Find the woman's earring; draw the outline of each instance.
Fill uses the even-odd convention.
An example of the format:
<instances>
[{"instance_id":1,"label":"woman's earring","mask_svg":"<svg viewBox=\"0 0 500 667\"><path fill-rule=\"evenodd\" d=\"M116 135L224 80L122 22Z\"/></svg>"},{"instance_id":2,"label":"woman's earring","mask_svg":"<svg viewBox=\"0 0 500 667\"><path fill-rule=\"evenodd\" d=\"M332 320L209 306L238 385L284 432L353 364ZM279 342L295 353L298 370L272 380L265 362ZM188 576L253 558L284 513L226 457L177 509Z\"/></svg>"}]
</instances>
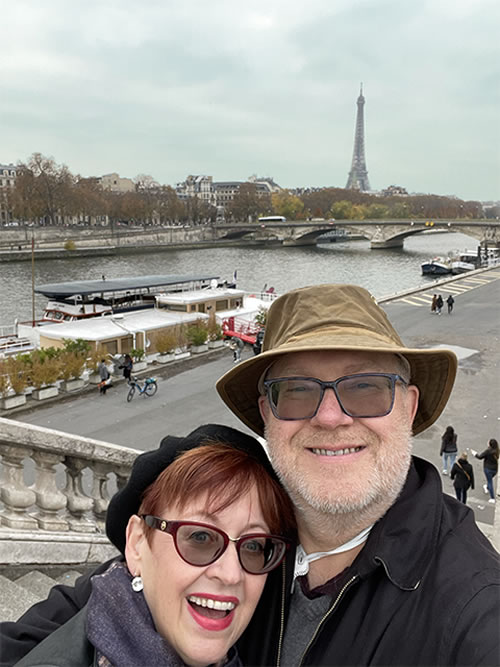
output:
<instances>
[{"instance_id":1,"label":"woman's earring","mask_svg":"<svg viewBox=\"0 0 500 667\"><path fill-rule=\"evenodd\" d=\"M139 592L143 590L143 581L141 576L135 576L132 580L131 584L132 588L135 592Z\"/></svg>"}]
</instances>

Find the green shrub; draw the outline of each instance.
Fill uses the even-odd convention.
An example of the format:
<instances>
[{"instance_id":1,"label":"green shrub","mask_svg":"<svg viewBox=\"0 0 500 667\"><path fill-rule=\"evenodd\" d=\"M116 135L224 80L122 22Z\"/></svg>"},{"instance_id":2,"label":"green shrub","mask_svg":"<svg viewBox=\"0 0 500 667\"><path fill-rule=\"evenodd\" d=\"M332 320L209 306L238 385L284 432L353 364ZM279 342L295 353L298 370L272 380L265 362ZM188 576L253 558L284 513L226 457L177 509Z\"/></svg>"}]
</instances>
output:
<instances>
[{"instance_id":1,"label":"green shrub","mask_svg":"<svg viewBox=\"0 0 500 667\"><path fill-rule=\"evenodd\" d=\"M69 239L64 242L64 249L68 251L73 251L76 249L76 245L74 241L70 239Z\"/></svg>"},{"instance_id":2,"label":"green shrub","mask_svg":"<svg viewBox=\"0 0 500 667\"><path fill-rule=\"evenodd\" d=\"M186 335L189 342L194 346L201 346L207 342L208 334L208 328L206 323L202 320L198 320L193 324L187 327Z\"/></svg>"},{"instance_id":3,"label":"green shrub","mask_svg":"<svg viewBox=\"0 0 500 667\"><path fill-rule=\"evenodd\" d=\"M223 333L222 328L220 324L213 319L208 325L208 337L210 341L214 341L219 340L223 338Z\"/></svg>"},{"instance_id":4,"label":"green shrub","mask_svg":"<svg viewBox=\"0 0 500 667\"><path fill-rule=\"evenodd\" d=\"M176 333L174 329L160 333L156 337L155 342L156 350L162 355L169 354L175 351L178 343Z\"/></svg>"},{"instance_id":5,"label":"green shrub","mask_svg":"<svg viewBox=\"0 0 500 667\"><path fill-rule=\"evenodd\" d=\"M142 360L143 359L145 355L145 351L141 348L136 348L138 349L132 349L130 353L134 361L138 362Z\"/></svg>"},{"instance_id":6,"label":"green shrub","mask_svg":"<svg viewBox=\"0 0 500 667\"><path fill-rule=\"evenodd\" d=\"M267 319L268 309L262 306L260 306L258 311L254 318L254 321L262 327L266 326Z\"/></svg>"}]
</instances>

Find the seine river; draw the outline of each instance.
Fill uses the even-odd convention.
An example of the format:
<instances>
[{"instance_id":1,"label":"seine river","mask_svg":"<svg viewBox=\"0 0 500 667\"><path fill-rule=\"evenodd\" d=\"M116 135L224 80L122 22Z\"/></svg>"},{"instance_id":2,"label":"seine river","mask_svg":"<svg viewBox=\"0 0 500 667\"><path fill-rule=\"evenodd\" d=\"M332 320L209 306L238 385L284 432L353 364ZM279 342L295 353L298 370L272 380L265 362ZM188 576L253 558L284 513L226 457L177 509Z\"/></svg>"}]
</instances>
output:
<instances>
[{"instance_id":1,"label":"seine river","mask_svg":"<svg viewBox=\"0 0 500 667\"><path fill-rule=\"evenodd\" d=\"M432 257L454 251L477 248L478 242L470 237L457 233L434 233L406 238L404 249L371 250L367 240L295 248L291 247L248 248L239 247L192 250L173 250L164 252L111 257L81 258L58 260L37 260L35 266L35 285L81 279L100 279L104 273L108 278L154 274L213 273L229 281L237 270L237 287L250 291L260 290L267 284L280 293L296 287L331 282L359 284L367 288L378 298L430 282L421 275L420 264ZM31 319L31 261L17 262L0 262L0 325L11 325L17 317L20 321ZM35 304L36 317L40 317L46 302L45 297L36 295Z\"/></svg>"}]
</instances>

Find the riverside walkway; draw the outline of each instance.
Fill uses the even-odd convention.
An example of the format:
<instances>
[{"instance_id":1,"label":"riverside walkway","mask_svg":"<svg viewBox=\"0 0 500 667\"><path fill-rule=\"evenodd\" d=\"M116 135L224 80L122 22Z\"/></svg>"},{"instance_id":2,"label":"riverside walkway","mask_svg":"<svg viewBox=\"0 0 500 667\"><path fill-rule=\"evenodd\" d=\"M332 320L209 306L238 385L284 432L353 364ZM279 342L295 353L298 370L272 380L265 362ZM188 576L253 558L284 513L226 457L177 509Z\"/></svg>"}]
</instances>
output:
<instances>
[{"instance_id":1,"label":"riverside walkway","mask_svg":"<svg viewBox=\"0 0 500 667\"><path fill-rule=\"evenodd\" d=\"M440 469L439 447L441 435L449 423L457 430L459 450L469 447L479 450L485 449L489 438L500 438L500 352L499 339L500 267L449 280L429 283L429 288L422 288L397 297L380 301L405 342L414 347L444 346L455 350L459 358L459 370L453 394L443 414L436 424L415 439L414 453L431 461ZM206 363L169 377L158 377L158 393L152 398L141 397L130 403L126 403L126 385L119 384L102 397L96 391L13 415L17 420L142 450L156 447L165 434L183 435L200 423L215 422L224 423L237 428L244 428L220 400L214 389L215 382L232 364L232 353L227 349L214 359L207 357ZM482 488L483 481L482 462L473 460L477 488L470 492L468 504L472 507L479 522L487 526L493 525L495 507L487 503ZM448 315L445 308L440 316L430 313L430 303L434 292L440 292L444 298L451 292L456 300L453 315ZM448 477L443 477L445 492L454 495L452 484ZM243 358L253 353L248 347L243 354Z\"/></svg>"}]
</instances>

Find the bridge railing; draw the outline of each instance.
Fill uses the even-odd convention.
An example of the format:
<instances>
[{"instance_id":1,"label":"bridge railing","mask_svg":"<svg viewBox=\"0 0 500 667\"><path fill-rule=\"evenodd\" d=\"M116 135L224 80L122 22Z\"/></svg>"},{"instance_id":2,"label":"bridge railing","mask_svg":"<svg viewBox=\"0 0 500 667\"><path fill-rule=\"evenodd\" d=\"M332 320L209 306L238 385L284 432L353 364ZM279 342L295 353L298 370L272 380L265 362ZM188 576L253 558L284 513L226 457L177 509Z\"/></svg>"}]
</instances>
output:
<instances>
[{"instance_id":1,"label":"bridge railing","mask_svg":"<svg viewBox=\"0 0 500 667\"><path fill-rule=\"evenodd\" d=\"M122 488L129 476L132 464L139 452L135 450L87 438L72 435L41 427L0 418L0 467L1 475L0 498L0 540L8 533L12 538L12 532L35 531L39 537L40 532L75 533L89 535L103 533L105 513L114 490ZM29 484L30 476L35 479Z\"/></svg>"}]
</instances>

